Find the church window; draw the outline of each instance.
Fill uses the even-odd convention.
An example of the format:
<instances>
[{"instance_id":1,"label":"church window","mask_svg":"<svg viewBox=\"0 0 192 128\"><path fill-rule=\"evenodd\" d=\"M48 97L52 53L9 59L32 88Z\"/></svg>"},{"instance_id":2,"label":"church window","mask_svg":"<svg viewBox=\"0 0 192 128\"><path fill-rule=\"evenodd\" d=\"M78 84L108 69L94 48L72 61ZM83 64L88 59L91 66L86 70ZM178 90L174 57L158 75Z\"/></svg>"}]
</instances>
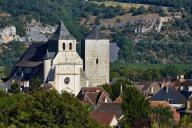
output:
<instances>
[{"instance_id":1,"label":"church window","mask_svg":"<svg viewBox=\"0 0 192 128\"><path fill-rule=\"evenodd\" d=\"M69 43L69 50L72 50L72 43Z\"/></svg>"},{"instance_id":2,"label":"church window","mask_svg":"<svg viewBox=\"0 0 192 128\"><path fill-rule=\"evenodd\" d=\"M65 43L63 43L63 50L65 50Z\"/></svg>"},{"instance_id":3,"label":"church window","mask_svg":"<svg viewBox=\"0 0 192 128\"><path fill-rule=\"evenodd\" d=\"M96 64L100 63L99 62L98 57L96 60Z\"/></svg>"},{"instance_id":4,"label":"church window","mask_svg":"<svg viewBox=\"0 0 192 128\"><path fill-rule=\"evenodd\" d=\"M64 80L65 85L66 84L69 84L70 80L69 76L68 78L67 76Z\"/></svg>"}]
</instances>

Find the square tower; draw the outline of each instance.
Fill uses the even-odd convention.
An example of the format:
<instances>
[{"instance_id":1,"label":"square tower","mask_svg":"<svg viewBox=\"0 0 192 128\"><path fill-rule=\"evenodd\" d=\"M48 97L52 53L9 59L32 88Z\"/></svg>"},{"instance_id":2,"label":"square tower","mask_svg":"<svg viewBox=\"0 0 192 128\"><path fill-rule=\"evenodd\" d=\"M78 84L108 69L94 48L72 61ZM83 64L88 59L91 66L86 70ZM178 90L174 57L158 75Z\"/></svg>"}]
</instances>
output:
<instances>
[{"instance_id":1,"label":"square tower","mask_svg":"<svg viewBox=\"0 0 192 128\"><path fill-rule=\"evenodd\" d=\"M109 83L109 49L109 40L105 38L98 28L97 28L93 30L93 31L82 43L82 57L84 61L84 67L85 73L87 77L89 80L89 86L96 86Z\"/></svg>"}]
</instances>

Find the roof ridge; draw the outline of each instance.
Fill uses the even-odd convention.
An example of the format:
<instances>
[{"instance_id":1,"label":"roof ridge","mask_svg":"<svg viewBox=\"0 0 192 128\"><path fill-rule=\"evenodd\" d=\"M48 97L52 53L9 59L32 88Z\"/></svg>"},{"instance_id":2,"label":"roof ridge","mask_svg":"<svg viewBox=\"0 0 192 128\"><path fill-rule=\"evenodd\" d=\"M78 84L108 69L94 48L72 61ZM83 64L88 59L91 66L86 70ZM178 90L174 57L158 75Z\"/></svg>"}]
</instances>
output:
<instances>
[{"instance_id":1,"label":"roof ridge","mask_svg":"<svg viewBox=\"0 0 192 128\"><path fill-rule=\"evenodd\" d=\"M65 25L62 20L61 20L59 25L55 32L54 33L49 39L50 40L75 40L77 39L73 36L71 34Z\"/></svg>"}]
</instances>

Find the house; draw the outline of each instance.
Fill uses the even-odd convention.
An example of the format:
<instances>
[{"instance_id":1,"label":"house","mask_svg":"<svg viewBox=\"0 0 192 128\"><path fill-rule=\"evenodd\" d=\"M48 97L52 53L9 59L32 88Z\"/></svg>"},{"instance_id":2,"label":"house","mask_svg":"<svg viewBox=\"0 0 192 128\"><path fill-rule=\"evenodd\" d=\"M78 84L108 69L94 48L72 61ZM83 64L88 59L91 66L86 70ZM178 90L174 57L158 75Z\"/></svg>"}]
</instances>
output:
<instances>
[{"instance_id":1,"label":"house","mask_svg":"<svg viewBox=\"0 0 192 128\"><path fill-rule=\"evenodd\" d=\"M146 81L143 81L139 82L135 82L134 85L140 92L144 94L144 96L148 97L156 94L161 88L161 86L159 82Z\"/></svg>"},{"instance_id":2,"label":"house","mask_svg":"<svg viewBox=\"0 0 192 128\"><path fill-rule=\"evenodd\" d=\"M112 103L112 101L109 94L102 88L100 87L83 87L80 91L78 95L77 96L78 99L84 103L85 103L95 106L105 103Z\"/></svg>"},{"instance_id":3,"label":"house","mask_svg":"<svg viewBox=\"0 0 192 128\"><path fill-rule=\"evenodd\" d=\"M115 127L118 126L118 122L117 117L113 114L108 114L100 112L92 112L91 115L92 118L96 120L96 121L102 125L107 125L111 127Z\"/></svg>"},{"instance_id":4,"label":"house","mask_svg":"<svg viewBox=\"0 0 192 128\"><path fill-rule=\"evenodd\" d=\"M150 99L150 101L166 101L173 107L177 109L185 108L185 105L187 101L185 97L179 92L174 89L175 88L169 87L165 87L163 88L153 96Z\"/></svg>"},{"instance_id":5,"label":"house","mask_svg":"<svg viewBox=\"0 0 192 128\"><path fill-rule=\"evenodd\" d=\"M166 108L170 108L170 109L173 114L173 118L176 124L178 124L180 120L180 114L181 113L177 112L177 110L173 107L166 101L150 101L150 106L153 108L161 107Z\"/></svg>"},{"instance_id":6,"label":"house","mask_svg":"<svg viewBox=\"0 0 192 128\"><path fill-rule=\"evenodd\" d=\"M182 81L178 81L175 83L175 87L179 89L181 91L187 91L192 92L192 81L190 80L186 80L184 81L180 82Z\"/></svg>"},{"instance_id":7,"label":"house","mask_svg":"<svg viewBox=\"0 0 192 128\"><path fill-rule=\"evenodd\" d=\"M100 123L104 125L107 123L107 125L112 126L118 126L119 121L123 118L123 113L121 108L121 104L115 103L103 103L105 104L101 104L94 109L92 113L92 117L98 121ZM107 120L108 122L108 123L106 122Z\"/></svg>"}]
</instances>

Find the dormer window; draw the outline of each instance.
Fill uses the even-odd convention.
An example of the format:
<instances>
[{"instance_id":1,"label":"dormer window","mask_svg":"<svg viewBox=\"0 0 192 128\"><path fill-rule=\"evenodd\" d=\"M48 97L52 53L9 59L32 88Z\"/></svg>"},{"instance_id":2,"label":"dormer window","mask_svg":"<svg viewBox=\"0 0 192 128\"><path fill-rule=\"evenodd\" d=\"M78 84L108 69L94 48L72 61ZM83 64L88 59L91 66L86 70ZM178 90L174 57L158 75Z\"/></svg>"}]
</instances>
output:
<instances>
[{"instance_id":1,"label":"dormer window","mask_svg":"<svg viewBox=\"0 0 192 128\"><path fill-rule=\"evenodd\" d=\"M72 50L72 43L69 43L69 50Z\"/></svg>"},{"instance_id":2,"label":"dormer window","mask_svg":"<svg viewBox=\"0 0 192 128\"><path fill-rule=\"evenodd\" d=\"M65 50L65 43L63 43L63 50Z\"/></svg>"}]
</instances>

